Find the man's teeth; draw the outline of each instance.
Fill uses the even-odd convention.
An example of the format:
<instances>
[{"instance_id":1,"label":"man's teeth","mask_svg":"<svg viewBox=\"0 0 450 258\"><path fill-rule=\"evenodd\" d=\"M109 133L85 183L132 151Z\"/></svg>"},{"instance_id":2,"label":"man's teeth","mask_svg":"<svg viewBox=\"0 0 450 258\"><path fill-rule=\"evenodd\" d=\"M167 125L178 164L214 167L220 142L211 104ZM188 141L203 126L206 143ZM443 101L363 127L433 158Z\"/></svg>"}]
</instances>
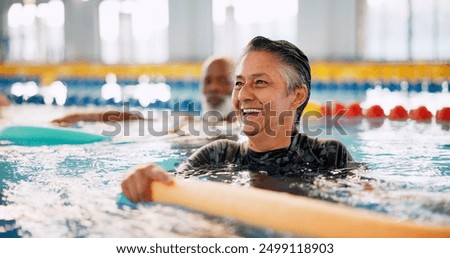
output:
<instances>
[{"instance_id":1,"label":"man's teeth","mask_svg":"<svg viewBox=\"0 0 450 258\"><path fill-rule=\"evenodd\" d=\"M259 109L243 109L243 113L258 113L262 111Z\"/></svg>"}]
</instances>

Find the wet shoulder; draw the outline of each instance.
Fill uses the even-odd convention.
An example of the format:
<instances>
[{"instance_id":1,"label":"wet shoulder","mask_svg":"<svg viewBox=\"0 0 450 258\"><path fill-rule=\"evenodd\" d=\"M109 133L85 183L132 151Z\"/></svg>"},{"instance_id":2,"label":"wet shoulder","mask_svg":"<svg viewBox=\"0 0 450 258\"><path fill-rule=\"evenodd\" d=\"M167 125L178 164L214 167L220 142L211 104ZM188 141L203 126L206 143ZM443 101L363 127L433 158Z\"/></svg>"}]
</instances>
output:
<instances>
[{"instance_id":1,"label":"wet shoulder","mask_svg":"<svg viewBox=\"0 0 450 258\"><path fill-rule=\"evenodd\" d=\"M340 168L347 167L348 162L354 160L344 144L338 140L332 139L327 139L313 138L302 134L300 141L302 144L302 148L308 148L310 153L314 155L315 158L319 165L323 167L334 168Z\"/></svg>"},{"instance_id":2,"label":"wet shoulder","mask_svg":"<svg viewBox=\"0 0 450 258\"><path fill-rule=\"evenodd\" d=\"M187 159L185 163L180 166L179 170L183 170L202 167L202 166L221 165L226 164L231 162L235 162L236 158L240 156L242 151L242 144L236 142L231 140L225 139L221 139L207 144L196 151Z\"/></svg>"}]
</instances>

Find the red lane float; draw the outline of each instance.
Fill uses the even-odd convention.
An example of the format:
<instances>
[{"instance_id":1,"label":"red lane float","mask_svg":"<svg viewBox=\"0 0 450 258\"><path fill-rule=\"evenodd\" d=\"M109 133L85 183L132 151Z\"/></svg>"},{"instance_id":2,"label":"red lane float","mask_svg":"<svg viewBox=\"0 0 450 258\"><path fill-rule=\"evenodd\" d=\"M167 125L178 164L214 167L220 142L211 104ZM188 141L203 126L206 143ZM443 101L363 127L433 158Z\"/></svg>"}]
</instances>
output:
<instances>
[{"instance_id":1,"label":"red lane float","mask_svg":"<svg viewBox=\"0 0 450 258\"><path fill-rule=\"evenodd\" d=\"M397 105L391 110L389 116L388 116L390 120L403 121L408 119L408 113L406 109L402 106L401 105Z\"/></svg>"},{"instance_id":2,"label":"red lane float","mask_svg":"<svg viewBox=\"0 0 450 258\"><path fill-rule=\"evenodd\" d=\"M347 111L344 114L345 117L353 118L362 117L363 114L362 109L359 103L356 102L351 104L347 107Z\"/></svg>"},{"instance_id":3,"label":"red lane float","mask_svg":"<svg viewBox=\"0 0 450 258\"><path fill-rule=\"evenodd\" d=\"M436 112L436 121L439 122L450 122L450 107L445 107Z\"/></svg>"},{"instance_id":4,"label":"red lane float","mask_svg":"<svg viewBox=\"0 0 450 258\"><path fill-rule=\"evenodd\" d=\"M323 105L322 104L320 113L321 112L323 116L335 115L340 114L343 112L345 112L345 105L342 104L342 103L335 101L331 102L334 104L330 105Z\"/></svg>"},{"instance_id":5,"label":"red lane float","mask_svg":"<svg viewBox=\"0 0 450 258\"><path fill-rule=\"evenodd\" d=\"M395 106L390 112L388 116L385 115L383 108L379 105L373 105L363 112L363 110L358 102L354 102L347 106L337 101L333 101L332 104L324 105L316 104L316 110L320 112L324 116L333 116L341 114L345 117L350 118L358 118L364 116L368 118L383 118L388 117L390 120L397 121L404 121L411 119L420 122L427 122L432 121L433 115L425 106L421 106L408 112L402 105ZM436 122L443 123L450 122L450 107L445 107L436 111L435 115L436 119Z\"/></svg>"},{"instance_id":6,"label":"red lane float","mask_svg":"<svg viewBox=\"0 0 450 258\"><path fill-rule=\"evenodd\" d=\"M424 106L421 106L416 109L411 110L409 114L409 117L414 120L421 122L426 122L431 120L433 116L431 112Z\"/></svg>"},{"instance_id":7,"label":"red lane float","mask_svg":"<svg viewBox=\"0 0 450 258\"><path fill-rule=\"evenodd\" d=\"M378 105L373 105L375 106L371 106L368 110L367 108L366 117L371 118L382 118L386 117L386 116L382 108Z\"/></svg>"}]
</instances>

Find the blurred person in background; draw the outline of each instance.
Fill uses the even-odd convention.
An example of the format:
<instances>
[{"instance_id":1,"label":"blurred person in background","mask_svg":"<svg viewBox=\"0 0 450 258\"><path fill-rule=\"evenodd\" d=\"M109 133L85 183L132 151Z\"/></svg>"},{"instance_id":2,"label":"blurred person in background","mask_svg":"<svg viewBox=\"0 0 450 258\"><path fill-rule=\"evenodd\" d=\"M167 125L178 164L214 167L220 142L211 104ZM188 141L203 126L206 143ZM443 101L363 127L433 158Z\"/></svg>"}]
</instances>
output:
<instances>
[{"instance_id":1,"label":"blurred person in background","mask_svg":"<svg viewBox=\"0 0 450 258\"><path fill-rule=\"evenodd\" d=\"M232 70L233 72L233 63L231 59L223 56L211 56L203 62L201 71L200 84L203 117L209 121L213 120L217 122L232 122L234 115L231 100L231 95L233 87ZM64 127L72 125L79 122L102 122L136 120L147 119L152 120L152 118L145 118L137 112L124 112L111 110L104 112L80 113L70 114L52 121L53 124ZM168 134L183 131L187 132L189 123L195 123L194 118L184 111L175 127L167 131Z\"/></svg>"},{"instance_id":2,"label":"blurred person in background","mask_svg":"<svg viewBox=\"0 0 450 258\"><path fill-rule=\"evenodd\" d=\"M10 104L9 100L8 99L5 95L1 94L0 95L0 107L9 106Z\"/></svg>"},{"instance_id":3,"label":"blurred person in background","mask_svg":"<svg viewBox=\"0 0 450 258\"><path fill-rule=\"evenodd\" d=\"M213 56L207 59L206 59L202 66L202 72L200 82L202 97L202 107L203 113L214 110L219 112L225 120L230 122L233 117L233 108L231 100L231 96L233 88L233 81L232 77L233 69L233 62L230 58L217 56Z\"/></svg>"}]
</instances>

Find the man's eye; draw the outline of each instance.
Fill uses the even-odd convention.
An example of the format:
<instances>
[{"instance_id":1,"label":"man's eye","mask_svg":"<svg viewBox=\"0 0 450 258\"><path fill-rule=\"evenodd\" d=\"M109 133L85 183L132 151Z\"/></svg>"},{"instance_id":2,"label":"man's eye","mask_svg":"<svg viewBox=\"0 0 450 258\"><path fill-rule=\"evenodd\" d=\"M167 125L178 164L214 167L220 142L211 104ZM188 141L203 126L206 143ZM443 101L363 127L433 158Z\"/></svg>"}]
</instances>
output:
<instances>
[{"instance_id":1,"label":"man's eye","mask_svg":"<svg viewBox=\"0 0 450 258\"><path fill-rule=\"evenodd\" d=\"M237 81L235 84L235 88L239 88L238 89L242 88L243 84L243 82Z\"/></svg>"},{"instance_id":2,"label":"man's eye","mask_svg":"<svg viewBox=\"0 0 450 258\"><path fill-rule=\"evenodd\" d=\"M256 85L261 86L263 86L267 84L267 82L263 80L256 80L255 84L256 82Z\"/></svg>"}]
</instances>

